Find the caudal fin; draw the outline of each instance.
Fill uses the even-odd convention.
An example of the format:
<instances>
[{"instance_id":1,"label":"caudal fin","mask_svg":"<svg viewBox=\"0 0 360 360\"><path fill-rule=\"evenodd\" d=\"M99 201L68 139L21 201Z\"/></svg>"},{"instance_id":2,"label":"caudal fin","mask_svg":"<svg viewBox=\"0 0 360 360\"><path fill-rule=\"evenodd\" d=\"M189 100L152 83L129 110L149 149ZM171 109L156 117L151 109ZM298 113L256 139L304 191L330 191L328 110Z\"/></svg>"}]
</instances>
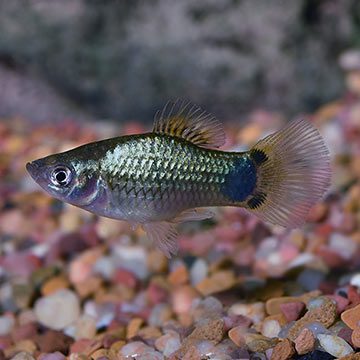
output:
<instances>
[{"instance_id":1,"label":"caudal fin","mask_svg":"<svg viewBox=\"0 0 360 360\"><path fill-rule=\"evenodd\" d=\"M309 210L323 195L330 185L331 179L331 172L329 152L318 130L308 120L297 120L290 123L283 129L260 140L249 152L250 156L257 165L257 184L253 195L247 202L247 208L263 220L286 227L298 227L306 220Z\"/></svg>"}]
</instances>

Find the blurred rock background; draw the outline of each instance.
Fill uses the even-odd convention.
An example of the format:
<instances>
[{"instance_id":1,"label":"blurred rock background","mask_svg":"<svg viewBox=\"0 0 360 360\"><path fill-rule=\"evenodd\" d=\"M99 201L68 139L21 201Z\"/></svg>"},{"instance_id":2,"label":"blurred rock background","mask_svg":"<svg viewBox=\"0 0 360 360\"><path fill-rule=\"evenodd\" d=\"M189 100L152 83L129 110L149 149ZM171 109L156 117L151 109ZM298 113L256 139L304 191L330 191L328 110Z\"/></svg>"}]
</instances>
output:
<instances>
[{"instance_id":1,"label":"blurred rock background","mask_svg":"<svg viewBox=\"0 0 360 360\"><path fill-rule=\"evenodd\" d=\"M338 57L344 50L360 46L360 2L356 0L308 0L296 1L274 0L269 2L260 0L200 0L196 1L140 0L0 0L0 117L19 115L38 123L59 121L65 118L127 120L151 121L155 110L162 106L168 98L188 98L214 112L223 119L239 121L251 108L260 107L275 111L280 110L289 116L299 112L312 112L320 105L337 98L343 93L343 75L338 65Z\"/></svg>"}]
</instances>

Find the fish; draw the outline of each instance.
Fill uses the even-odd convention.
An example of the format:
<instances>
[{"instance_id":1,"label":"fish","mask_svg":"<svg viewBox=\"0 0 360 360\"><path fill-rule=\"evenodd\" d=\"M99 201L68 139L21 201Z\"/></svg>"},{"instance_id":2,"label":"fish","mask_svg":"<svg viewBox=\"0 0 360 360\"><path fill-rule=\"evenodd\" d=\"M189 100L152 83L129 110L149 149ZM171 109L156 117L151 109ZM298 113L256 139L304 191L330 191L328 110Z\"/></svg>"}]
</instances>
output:
<instances>
[{"instance_id":1,"label":"fish","mask_svg":"<svg viewBox=\"0 0 360 360\"><path fill-rule=\"evenodd\" d=\"M229 206L242 207L269 223L289 228L299 227L304 223L311 208L327 191L331 183L331 171L329 151L320 133L312 123L305 119L298 119L290 122L278 131L263 138L246 152L223 151L218 149L225 144L225 133L223 125L212 115L196 105L183 101L168 102L161 111L156 112L152 132L118 137L92 142L64 152L52 155L27 163L26 168L33 179L51 196L100 216L128 221L135 226L141 226L152 243L168 257L178 252L178 238L177 223L211 218L214 214L208 207Z\"/></svg>"}]
</instances>

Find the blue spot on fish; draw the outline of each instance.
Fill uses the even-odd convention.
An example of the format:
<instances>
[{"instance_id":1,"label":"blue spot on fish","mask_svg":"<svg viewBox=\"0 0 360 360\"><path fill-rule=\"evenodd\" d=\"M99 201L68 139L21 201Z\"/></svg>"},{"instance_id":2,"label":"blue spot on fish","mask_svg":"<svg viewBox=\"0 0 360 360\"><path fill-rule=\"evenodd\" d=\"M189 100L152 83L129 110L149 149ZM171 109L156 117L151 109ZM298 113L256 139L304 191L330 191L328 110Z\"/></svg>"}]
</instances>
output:
<instances>
[{"instance_id":1,"label":"blue spot on fish","mask_svg":"<svg viewBox=\"0 0 360 360\"><path fill-rule=\"evenodd\" d=\"M222 188L223 193L234 202L239 202L243 201L253 192L256 185L257 176L256 172L256 168L252 160L247 157L243 157L235 160L229 174L226 175Z\"/></svg>"}]
</instances>

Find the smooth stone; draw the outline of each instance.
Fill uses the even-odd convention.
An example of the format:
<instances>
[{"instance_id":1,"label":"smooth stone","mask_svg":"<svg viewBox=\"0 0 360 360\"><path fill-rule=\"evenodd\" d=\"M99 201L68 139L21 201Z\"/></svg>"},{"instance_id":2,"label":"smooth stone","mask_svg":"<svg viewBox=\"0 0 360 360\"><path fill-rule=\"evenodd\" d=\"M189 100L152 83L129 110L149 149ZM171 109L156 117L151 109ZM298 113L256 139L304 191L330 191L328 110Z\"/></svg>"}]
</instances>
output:
<instances>
[{"instance_id":1,"label":"smooth stone","mask_svg":"<svg viewBox=\"0 0 360 360\"><path fill-rule=\"evenodd\" d=\"M306 269L301 272L297 278L297 283L301 285L306 291L310 291L318 289L319 284L325 279L326 275L324 272L313 269Z\"/></svg>"},{"instance_id":2,"label":"smooth stone","mask_svg":"<svg viewBox=\"0 0 360 360\"><path fill-rule=\"evenodd\" d=\"M341 338L337 336L325 334L319 334L318 337L317 337L321 345L325 350L325 351L334 356L338 358L354 353L354 351L350 345L344 340Z\"/></svg>"},{"instance_id":3,"label":"smooth stone","mask_svg":"<svg viewBox=\"0 0 360 360\"><path fill-rule=\"evenodd\" d=\"M79 318L80 312L80 304L78 296L70 290L62 289L50 295L38 299L35 304L35 313L38 321L42 324L52 329L58 330L63 329L73 323Z\"/></svg>"},{"instance_id":4,"label":"smooth stone","mask_svg":"<svg viewBox=\"0 0 360 360\"><path fill-rule=\"evenodd\" d=\"M66 358L63 354L59 352L54 352L56 353L51 353L45 354L40 357L40 360L66 360Z\"/></svg>"},{"instance_id":5,"label":"smooth stone","mask_svg":"<svg viewBox=\"0 0 360 360\"><path fill-rule=\"evenodd\" d=\"M83 339L91 339L95 336L96 332L96 320L94 317L87 315L83 315L77 320L76 324L75 337L76 340Z\"/></svg>"},{"instance_id":6,"label":"smooth stone","mask_svg":"<svg viewBox=\"0 0 360 360\"><path fill-rule=\"evenodd\" d=\"M344 323L349 327L352 329L354 329L359 325L360 317L360 304L358 305L345 311L341 314L341 318Z\"/></svg>"},{"instance_id":7,"label":"smooth stone","mask_svg":"<svg viewBox=\"0 0 360 360\"><path fill-rule=\"evenodd\" d=\"M288 321L295 321L297 320L304 309L305 308L305 304L301 302L290 302L288 303L280 304L280 307L282 312Z\"/></svg>"},{"instance_id":8,"label":"smooth stone","mask_svg":"<svg viewBox=\"0 0 360 360\"><path fill-rule=\"evenodd\" d=\"M265 308L264 303L260 302L255 302L257 303L247 304L242 304L240 303L232 305L228 310L229 314L234 315L242 315L247 317L251 319L254 323L254 324L258 324L262 322L264 320L265 316Z\"/></svg>"},{"instance_id":9,"label":"smooth stone","mask_svg":"<svg viewBox=\"0 0 360 360\"><path fill-rule=\"evenodd\" d=\"M358 274L353 275L350 280L350 284L359 288L360 286L360 273L356 273Z\"/></svg>"},{"instance_id":10,"label":"smooth stone","mask_svg":"<svg viewBox=\"0 0 360 360\"><path fill-rule=\"evenodd\" d=\"M15 320L14 318L9 316L3 315L4 316L0 316L0 336L2 336L10 334L15 324Z\"/></svg>"},{"instance_id":11,"label":"smooth stone","mask_svg":"<svg viewBox=\"0 0 360 360\"><path fill-rule=\"evenodd\" d=\"M163 303L158 303L153 307L149 316L148 321L149 325L160 327L167 321L170 320L173 314L171 307L167 304Z\"/></svg>"},{"instance_id":12,"label":"smooth stone","mask_svg":"<svg viewBox=\"0 0 360 360\"><path fill-rule=\"evenodd\" d=\"M35 359L30 353L23 351L17 354L13 357L12 356L11 360L35 360Z\"/></svg>"},{"instance_id":13,"label":"smooth stone","mask_svg":"<svg viewBox=\"0 0 360 360\"><path fill-rule=\"evenodd\" d=\"M357 243L355 242L349 237L339 233L332 233L329 238L328 243L329 247L333 250L337 252L342 258L349 261L354 254L357 248Z\"/></svg>"},{"instance_id":14,"label":"smooth stone","mask_svg":"<svg viewBox=\"0 0 360 360\"><path fill-rule=\"evenodd\" d=\"M172 338L168 339L166 343L163 351L163 355L167 357L169 356L180 348L181 344L179 337L170 337Z\"/></svg>"},{"instance_id":15,"label":"smooth stone","mask_svg":"<svg viewBox=\"0 0 360 360\"><path fill-rule=\"evenodd\" d=\"M193 264L190 269L190 280L192 285L195 286L205 278L207 277L208 273L208 265L204 259L200 258L197 258Z\"/></svg>"},{"instance_id":16,"label":"smooth stone","mask_svg":"<svg viewBox=\"0 0 360 360\"><path fill-rule=\"evenodd\" d=\"M281 331L281 327L278 321L276 320L268 320L263 322L263 327L262 334L265 336L270 338L277 337L280 331Z\"/></svg>"}]
</instances>

